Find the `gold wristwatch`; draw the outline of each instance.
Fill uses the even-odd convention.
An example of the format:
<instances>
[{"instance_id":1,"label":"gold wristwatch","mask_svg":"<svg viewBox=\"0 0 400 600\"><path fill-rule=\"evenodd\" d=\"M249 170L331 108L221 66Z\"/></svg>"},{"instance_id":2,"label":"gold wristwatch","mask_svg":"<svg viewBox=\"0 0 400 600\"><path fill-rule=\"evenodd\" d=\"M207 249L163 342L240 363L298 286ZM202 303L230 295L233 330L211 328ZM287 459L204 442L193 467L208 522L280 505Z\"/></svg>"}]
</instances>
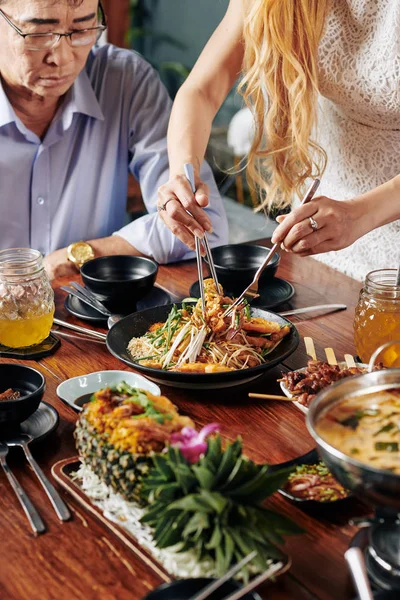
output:
<instances>
[{"instance_id":1,"label":"gold wristwatch","mask_svg":"<svg viewBox=\"0 0 400 600\"><path fill-rule=\"evenodd\" d=\"M95 254L93 247L88 243L84 241L81 241L70 244L67 248L67 256L68 260L75 264L78 269L86 262L94 258Z\"/></svg>"}]
</instances>

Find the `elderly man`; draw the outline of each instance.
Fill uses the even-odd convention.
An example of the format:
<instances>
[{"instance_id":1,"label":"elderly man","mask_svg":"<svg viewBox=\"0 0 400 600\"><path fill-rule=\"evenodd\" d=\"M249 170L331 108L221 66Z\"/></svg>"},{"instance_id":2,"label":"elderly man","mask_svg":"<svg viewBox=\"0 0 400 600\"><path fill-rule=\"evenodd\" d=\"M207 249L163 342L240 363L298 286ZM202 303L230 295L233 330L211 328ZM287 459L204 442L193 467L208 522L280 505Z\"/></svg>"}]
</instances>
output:
<instances>
[{"instance_id":1,"label":"elderly man","mask_svg":"<svg viewBox=\"0 0 400 600\"><path fill-rule=\"evenodd\" d=\"M0 0L0 200L1 204L0 248L21 246L39 249L44 254L46 267L51 277L67 275L91 256L117 254L148 255L163 263L187 258L193 255L166 227L157 214L169 202L168 197L157 204L157 189L168 180L166 134L171 102L155 71L138 54L108 45L100 47L94 46L107 25L103 9L97 0ZM208 215L202 222L206 230L213 231L209 238L212 245L224 244L227 239L227 222L222 203L208 165L202 166L202 177L209 185ZM128 170L138 179L148 214L124 226ZM202 206L208 202L203 196L198 204Z\"/></svg>"}]
</instances>

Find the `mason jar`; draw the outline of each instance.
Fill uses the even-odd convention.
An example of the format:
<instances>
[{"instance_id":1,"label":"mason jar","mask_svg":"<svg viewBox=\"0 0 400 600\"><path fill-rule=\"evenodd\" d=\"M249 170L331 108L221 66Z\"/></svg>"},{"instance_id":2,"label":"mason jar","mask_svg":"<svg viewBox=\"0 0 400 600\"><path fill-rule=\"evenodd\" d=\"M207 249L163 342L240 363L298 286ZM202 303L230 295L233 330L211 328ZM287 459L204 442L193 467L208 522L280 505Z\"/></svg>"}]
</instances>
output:
<instances>
[{"instance_id":1,"label":"mason jar","mask_svg":"<svg viewBox=\"0 0 400 600\"><path fill-rule=\"evenodd\" d=\"M43 265L42 255L39 251L25 248L17 248L0 251L0 344L8 347L17 348L27 347L38 344L47 338L52 327L54 312L54 294L48 277Z\"/></svg>"},{"instance_id":2,"label":"mason jar","mask_svg":"<svg viewBox=\"0 0 400 600\"><path fill-rule=\"evenodd\" d=\"M367 274L364 286L361 290L358 304L355 313L354 328L355 344L357 352L363 363L368 363L373 352L384 342L400 339L400 286L397 280L397 270L393 269L374 270ZM378 358L386 367L400 367L400 350L399 345L393 345L386 349Z\"/></svg>"}]
</instances>

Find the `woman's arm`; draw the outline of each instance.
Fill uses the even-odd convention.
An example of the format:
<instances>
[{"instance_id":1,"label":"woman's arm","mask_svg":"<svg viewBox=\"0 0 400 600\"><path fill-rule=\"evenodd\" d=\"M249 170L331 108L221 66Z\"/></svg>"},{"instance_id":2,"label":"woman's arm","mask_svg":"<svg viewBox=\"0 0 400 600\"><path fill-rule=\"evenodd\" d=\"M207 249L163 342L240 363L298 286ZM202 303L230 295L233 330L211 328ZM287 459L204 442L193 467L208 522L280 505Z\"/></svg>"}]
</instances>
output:
<instances>
[{"instance_id":1,"label":"woman's arm","mask_svg":"<svg viewBox=\"0 0 400 600\"><path fill-rule=\"evenodd\" d=\"M366 193L347 201L337 201L324 197L315 198L307 204L299 207L292 211L289 215L278 217L279 224L272 237L272 243L282 243L284 249L306 256L345 248L370 231L385 224L400 219L400 174L391 180ZM310 216L317 222L318 229L313 231L310 222Z\"/></svg>"},{"instance_id":2,"label":"woman's arm","mask_svg":"<svg viewBox=\"0 0 400 600\"><path fill-rule=\"evenodd\" d=\"M170 169L170 179L166 184L160 187L158 203L160 207L171 198L176 200L167 203L165 210L160 210L160 215L168 227L187 245L194 247L193 233L200 234L205 230L211 231L211 222L202 209L208 205L208 190L200 178L200 168L203 161L214 117L240 74L243 57L242 37L243 21L243 0L230 0L226 14L207 44L186 81L178 92L172 110L168 132L168 149ZM184 163L192 163L194 167L197 193L193 195L184 175L183 167ZM194 216L189 216L187 210Z\"/></svg>"}]
</instances>

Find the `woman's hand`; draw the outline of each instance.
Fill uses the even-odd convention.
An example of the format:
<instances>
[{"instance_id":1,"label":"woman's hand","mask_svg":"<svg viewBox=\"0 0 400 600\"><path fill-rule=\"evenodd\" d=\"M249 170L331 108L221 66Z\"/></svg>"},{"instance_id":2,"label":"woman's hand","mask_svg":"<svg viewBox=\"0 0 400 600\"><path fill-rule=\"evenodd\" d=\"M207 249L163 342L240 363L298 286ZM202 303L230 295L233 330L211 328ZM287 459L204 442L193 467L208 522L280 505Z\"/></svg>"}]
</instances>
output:
<instances>
[{"instance_id":1,"label":"woman's hand","mask_svg":"<svg viewBox=\"0 0 400 600\"><path fill-rule=\"evenodd\" d=\"M212 233L212 226L210 218L203 209L208 206L208 200L209 190L207 185L196 177L196 191L194 195L191 190L191 186L184 175L176 175L158 189L157 209L161 218L170 230L185 244L190 248L194 250L195 246L194 236L202 238L205 231Z\"/></svg>"},{"instance_id":2,"label":"woman's hand","mask_svg":"<svg viewBox=\"0 0 400 600\"><path fill-rule=\"evenodd\" d=\"M307 256L345 248L367 232L368 228L364 228L364 220L360 204L356 201L338 201L322 196L313 199L305 205L300 206L287 215L278 216L277 220L280 224L275 231L272 237L272 243L280 243L283 249L303 256Z\"/></svg>"}]
</instances>

